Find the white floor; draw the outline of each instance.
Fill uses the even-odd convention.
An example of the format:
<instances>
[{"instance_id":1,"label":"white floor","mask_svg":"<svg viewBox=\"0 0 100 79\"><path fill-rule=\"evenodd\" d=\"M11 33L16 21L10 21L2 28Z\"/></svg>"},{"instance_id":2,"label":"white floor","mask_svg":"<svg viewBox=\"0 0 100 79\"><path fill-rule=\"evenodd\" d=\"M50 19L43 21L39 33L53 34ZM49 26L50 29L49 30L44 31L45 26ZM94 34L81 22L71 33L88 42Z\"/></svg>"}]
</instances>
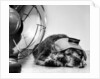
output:
<instances>
[{"instance_id":1,"label":"white floor","mask_svg":"<svg viewBox=\"0 0 100 79\"><path fill-rule=\"evenodd\" d=\"M34 59L32 54L26 58L22 60L18 61L22 64L22 69L21 73L89 73L90 71L90 52L87 52L87 66L84 68L75 68L61 67L53 68L41 66L38 66L34 64Z\"/></svg>"}]
</instances>

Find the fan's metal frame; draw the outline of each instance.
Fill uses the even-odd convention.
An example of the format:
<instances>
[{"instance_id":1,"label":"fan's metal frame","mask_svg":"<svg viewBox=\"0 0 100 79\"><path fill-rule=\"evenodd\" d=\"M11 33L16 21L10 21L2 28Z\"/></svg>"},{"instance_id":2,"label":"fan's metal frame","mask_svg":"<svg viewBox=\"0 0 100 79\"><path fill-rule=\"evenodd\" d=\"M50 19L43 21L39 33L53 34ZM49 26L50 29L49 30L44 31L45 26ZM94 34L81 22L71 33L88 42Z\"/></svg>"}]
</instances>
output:
<instances>
[{"instance_id":1,"label":"fan's metal frame","mask_svg":"<svg viewBox=\"0 0 100 79\"><path fill-rule=\"evenodd\" d=\"M13 5L13 7L20 14L20 12L23 9L24 6L32 6L31 10L28 12L28 14L23 13L23 15L26 15L26 17L24 18L24 20L22 20L24 22L29 15L30 13L33 10L33 8L35 8L39 16L40 19L40 24L37 24L37 28L36 29L35 35L33 37L31 41L24 49L22 49L21 51L20 50L17 51L21 54L22 52L26 51L26 49L28 49L31 45L33 45L33 49L34 49L34 48L36 45L39 44L42 40L45 34L45 30L46 30L46 13L45 13L45 10L43 5ZM36 41L33 43L35 37L39 26L42 28L40 29L40 33ZM18 46L14 40L14 42L17 48ZM24 58L27 57L27 55L26 56L24 55ZM18 58L18 61L19 59L23 59L23 58ZM33 51L35 51L33 50ZM32 44L33 43L33 44Z\"/></svg>"}]
</instances>

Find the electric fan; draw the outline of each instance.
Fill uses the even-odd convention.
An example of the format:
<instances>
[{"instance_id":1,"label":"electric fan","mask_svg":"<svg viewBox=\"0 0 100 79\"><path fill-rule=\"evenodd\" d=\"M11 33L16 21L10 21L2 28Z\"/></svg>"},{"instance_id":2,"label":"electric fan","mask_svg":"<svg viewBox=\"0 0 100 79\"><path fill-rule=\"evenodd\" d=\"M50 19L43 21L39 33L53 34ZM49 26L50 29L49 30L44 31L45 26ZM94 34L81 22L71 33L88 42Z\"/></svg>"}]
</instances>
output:
<instances>
[{"instance_id":1,"label":"electric fan","mask_svg":"<svg viewBox=\"0 0 100 79\"><path fill-rule=\"evenodd\" d=\"M46 18L45 9L43 5L10 5L9 8L9 72L12 73L19 73L21 70L21 66L22 65L18 64L18 60L22 59L26 57L32 53L30 52L31 53L26 52L30 49L33 49L34 52L34 47L41 42L44 36L46 28Z\"/></svg>"}]
</instances>

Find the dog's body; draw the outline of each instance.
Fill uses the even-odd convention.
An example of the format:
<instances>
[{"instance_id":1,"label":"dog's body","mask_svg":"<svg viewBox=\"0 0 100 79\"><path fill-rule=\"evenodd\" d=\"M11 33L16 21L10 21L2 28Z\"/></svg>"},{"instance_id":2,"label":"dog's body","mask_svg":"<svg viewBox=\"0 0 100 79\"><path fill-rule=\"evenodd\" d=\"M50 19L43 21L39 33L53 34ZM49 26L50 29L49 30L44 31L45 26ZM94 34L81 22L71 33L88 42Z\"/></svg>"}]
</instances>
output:
<instances>
[{"instance_id":1,"label":"dog's body","mask_svg":"<svg viewBox=\"0 0 100 79\"><path fill-rule=\"evenodd\" d=\"M70 43L67 41L69 38L69 37L63 34L58 34L56 35L52 35L46 38L46 39L36 46L37 47L33 50L33 54L35 59L35 63L39 65L53 67L63 67L61 66L70 67L81 67L81 68L85 66L84 60L85 62L86 58L86 55L84 51L82 50L78 44L74 44ZM61 41L62 44L60 44ZM59 41L60 39L60 42Z\"/></svg>"}]
</instances>

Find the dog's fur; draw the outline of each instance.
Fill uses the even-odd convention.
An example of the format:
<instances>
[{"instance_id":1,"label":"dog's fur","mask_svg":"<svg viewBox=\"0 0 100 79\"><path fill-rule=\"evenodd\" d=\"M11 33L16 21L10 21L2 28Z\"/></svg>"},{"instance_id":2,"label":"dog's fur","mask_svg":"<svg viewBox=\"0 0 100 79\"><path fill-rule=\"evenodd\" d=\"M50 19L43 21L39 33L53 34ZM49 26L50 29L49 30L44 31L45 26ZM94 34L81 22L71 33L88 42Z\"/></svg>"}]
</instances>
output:
<instances>
[{"instance_id":1,"label":"dog's fur","mask_svg":"<svg viewBox=\"0 0 100 79\"><path fill-rule=\"evenodd\" d=\"M48 37L43 41L39 44L37 45L36 46L34 50L33 51L33 55L35 59L35 63L38 65L53 67L63 67L61 66L70 67L77 67L81 68L85 67L86 64L83 62L86 61L86 52L85 54L84 50L71 47L64 50L58 51L55 47L55 42L60 39L65 38L69 38L69 37L63 34L58 34L56 35L52 35Z\"/></svg>"}]
</instances>

